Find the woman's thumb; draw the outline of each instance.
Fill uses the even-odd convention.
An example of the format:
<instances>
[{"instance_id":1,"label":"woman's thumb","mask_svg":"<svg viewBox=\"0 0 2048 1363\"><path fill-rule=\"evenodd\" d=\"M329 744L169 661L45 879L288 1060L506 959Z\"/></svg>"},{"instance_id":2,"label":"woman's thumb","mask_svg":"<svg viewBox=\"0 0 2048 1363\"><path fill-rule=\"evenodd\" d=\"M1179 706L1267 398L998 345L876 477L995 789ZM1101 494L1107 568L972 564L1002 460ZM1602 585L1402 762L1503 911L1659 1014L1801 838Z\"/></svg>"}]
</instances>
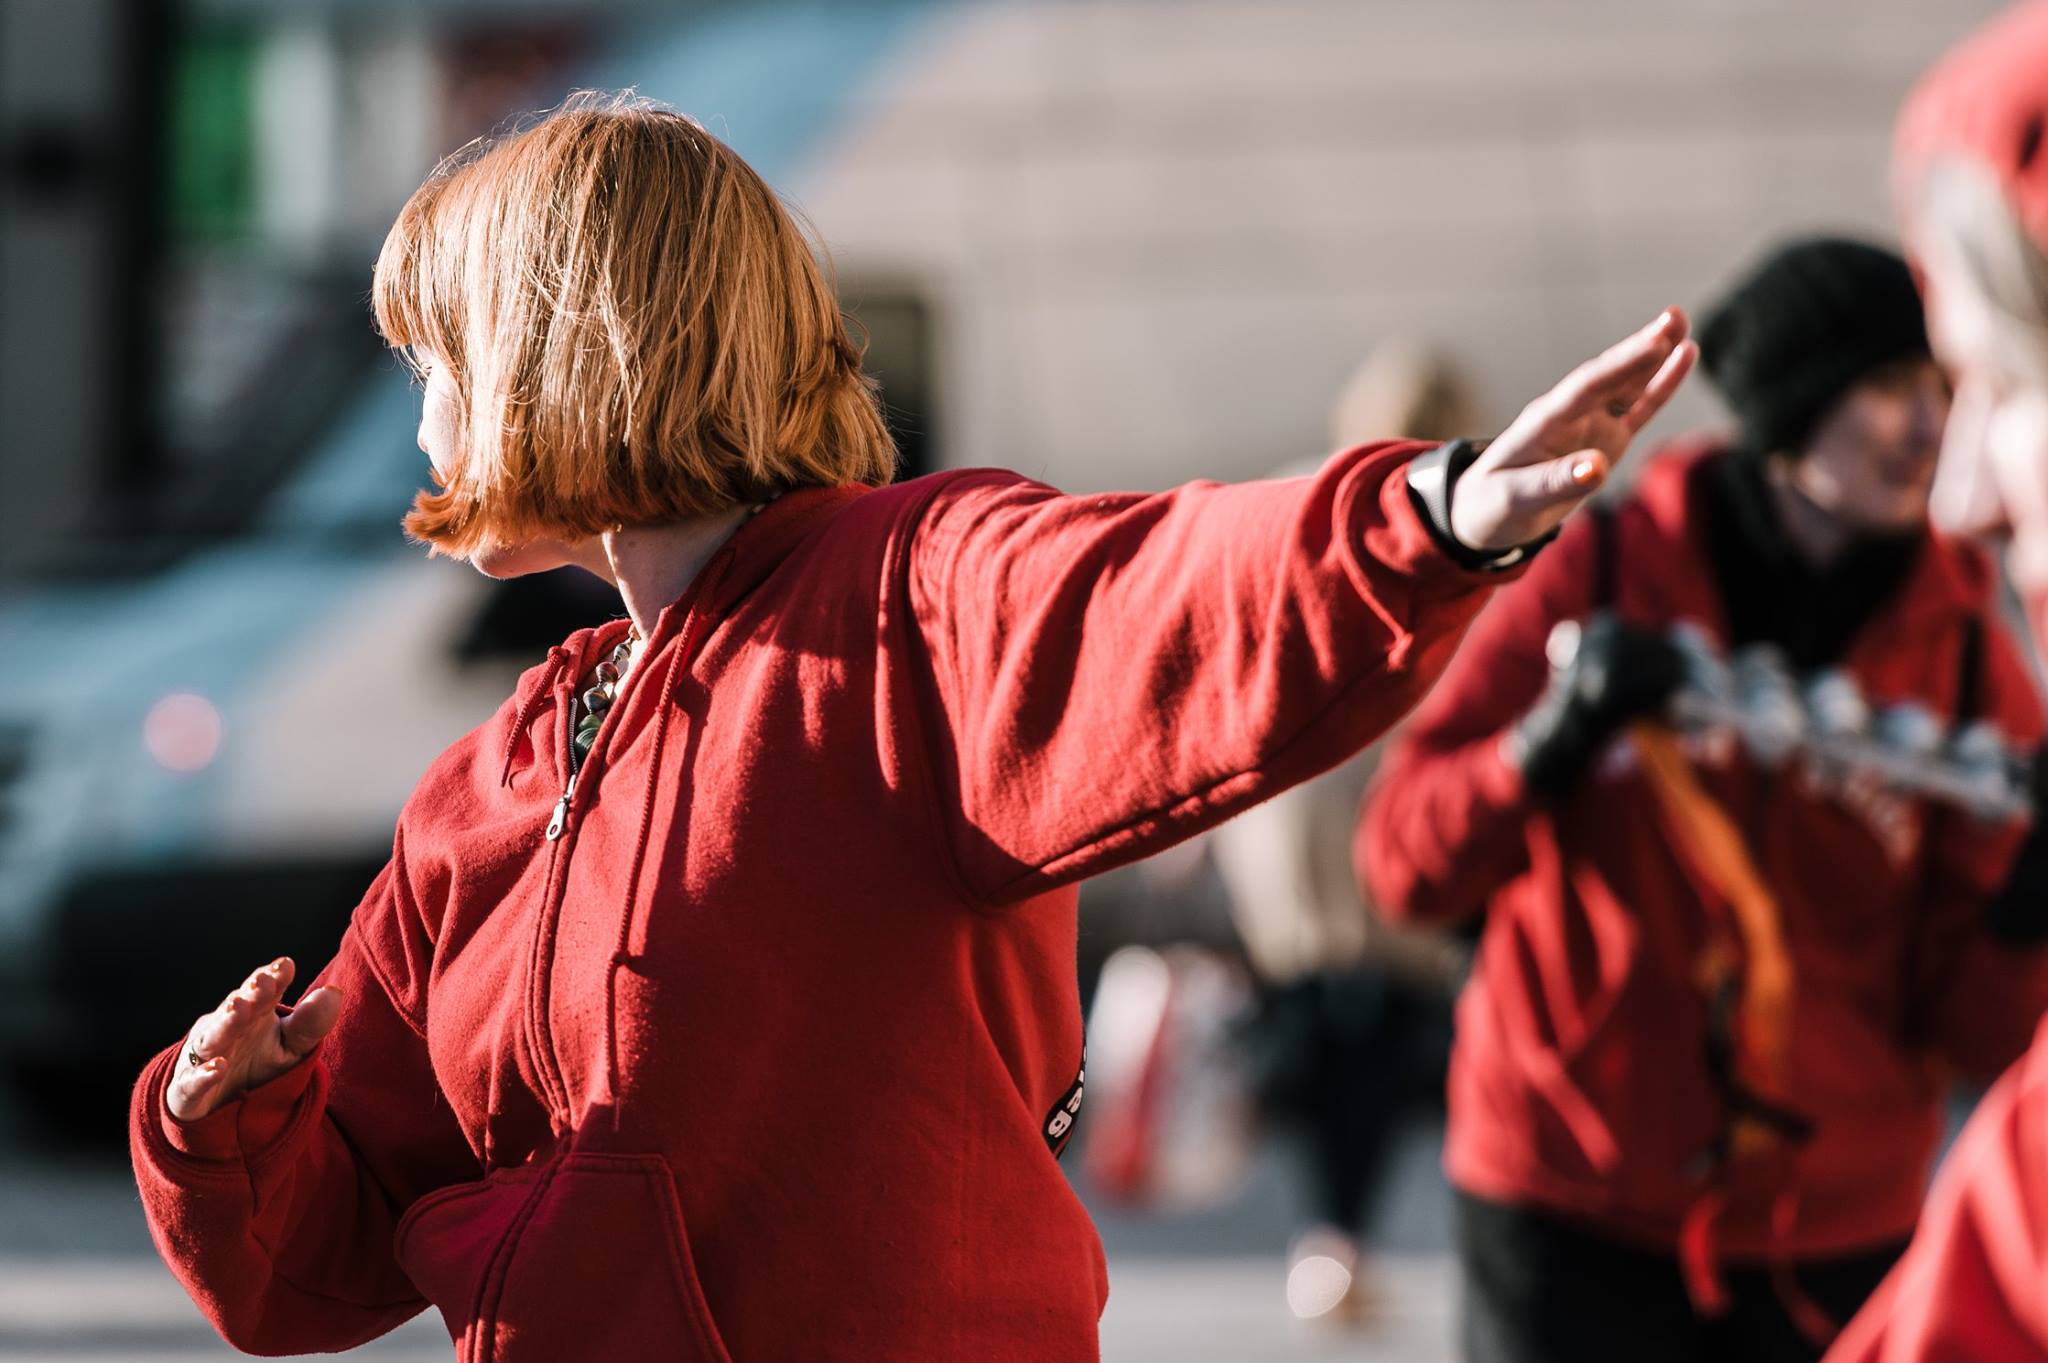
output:
<instances>
[{"instance_id":1,"label":"woman's thumb","mask_svg":"<svg viewBox=\"0 0 2048 1363\"><path fill-rule=\"evenodd\" d=\"M331 986L321 986L309 991L281 1021L283 1047L295 1056L304 1057L335 1027L341 1015L343 998L340 990Z\"/></svg>"},{"instance_id":2,"label":"woman's thumb","mask_svg":"<svg viewBox=\"0 0 2048 1363\"><path fill-rule=\"evenodd\" d=\"M1573 505L1594 493L1604 482L1610 467L1606 458L1598 449L1585 449L1518 471L1525 479L1517 491L1518 508L1526 513Z\"/></svg>"}]
</instances>

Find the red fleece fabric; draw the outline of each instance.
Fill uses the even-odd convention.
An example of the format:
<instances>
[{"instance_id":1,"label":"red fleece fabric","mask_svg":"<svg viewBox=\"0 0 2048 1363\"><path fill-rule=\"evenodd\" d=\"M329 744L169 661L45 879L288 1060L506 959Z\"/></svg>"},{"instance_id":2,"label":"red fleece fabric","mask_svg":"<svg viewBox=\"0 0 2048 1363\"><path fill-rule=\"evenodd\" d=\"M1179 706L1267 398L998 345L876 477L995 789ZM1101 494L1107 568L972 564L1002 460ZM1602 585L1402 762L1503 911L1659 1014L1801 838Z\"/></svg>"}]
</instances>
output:
<instances>
[{"instance_id":1,"label":"red fleece fabric","mask_svg":"<svg viewBox=\"0 0 2048 1363\"><path fill-rule=\"evenodd\" d=\"M1549 807L1529 795L1501 753L1503 734L1534 702L1549 678L1544 644L1555 622L1588 614L1596 587L1594 524L1581 520L1481 616L1456 661L1383 763L1363 814L1355 852L1369 895L1395 918L1447 922L1487 915L1473 978L1460 1001L1450 1079L1446 1166L1454 1184L1479 1197L1552 1211L1645 1247L1674 1252L1722 1114L1704 1054L1707 1019L1697 968L1712 919L1707 889L1675 849L1655 794L1619 743L1571 796ZM2023 1048L2048 996L2048 953L2000 947L1982 928L1983 907L2008 872L2020 830L1880 791L1824 788L1801 762L1767 773L1730 742L1687 740L1703 784L1733 817L1779 901L1798 982L1788 1089L1818 1131L1796 1161L1797 1217L1784 1236L1770 1222L1779 1184L1738 1180L1719 1228L1721 1255L1746 1260L1847 1253L1908 1235L1918 1213L1950 1072L1993 1076ZM1985 644L1978 712L2029 746L2042 731L2035 692L1993 607L1989 565L1973 547L1933 537L1894 600L1851 644L1842 664L1876 705L1913 699L1953 716L1967 619L1981 620ZM1725 627L1700 522L1705 451L1697 445L1652 463L1612 524L1617 611L1646 629L1690 621L1725 648Z\"/></svg>"},{"instance_id":2,"label":"red fleece fabric","mask_svg":"<svg viewBox=\"0 0 2048 1363\"><path fill-rule=\"evenodd\" d=\"M1436 677L1493 581L1455 568L1417 519L1402 475L1418 444L1347 451L1310 479L1070 498L1006 472L956 472L877 491L809 490L782 497L742 529L660 620L581 771L558 842L542 834L567 784L570 687L623 636L624 621L576 634L529 673L496 716L433 762L402 815L391 856L320 980L346 992L345 1016L313 1061L206 1120L182 1127L162 1107L175 1047L147 1068L134 1094L131 1144L144 1207L162 1255L227 1340L258 1353L345 1349L435 1305L466 1361L1092 1359L1107 1283L1099 1241L1057 1165L1045 1128L1081 1068L1074 883L1165 847L1345 758L1390 725Z\"/></svg>"},{"instance_id":3,"label":"red fleece fabric","mask_svg":"<svg viewBox=\"0 0 2048 1363\"><path fill-rule=\"evenodd\" d=\"M1946 1160L1908 1253L1827 1354L1827 1363L2048 1363L2048 1022L2044 1024L2030 1052L1988 1092Z\"/></svg>"}]
</instances>

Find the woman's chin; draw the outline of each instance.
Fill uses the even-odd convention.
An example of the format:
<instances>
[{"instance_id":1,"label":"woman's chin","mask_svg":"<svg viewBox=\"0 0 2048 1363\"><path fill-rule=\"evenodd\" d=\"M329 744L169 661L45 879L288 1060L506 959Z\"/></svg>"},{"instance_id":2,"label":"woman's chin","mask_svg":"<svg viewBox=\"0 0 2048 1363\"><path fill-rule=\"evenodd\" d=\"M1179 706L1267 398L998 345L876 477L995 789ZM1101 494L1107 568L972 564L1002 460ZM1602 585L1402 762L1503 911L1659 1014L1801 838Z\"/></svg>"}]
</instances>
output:
<instances>
[{"instance_id":1,"label":"woman's chin","mask_svg":"<svg viewBox=\"0 0 2048 1363\"><path fill-rule=\"evenodd\" d=\"M504 580L547 571L569 565L571 560L564 546L548 541L511 545L497 544L482 548L471 554L469 561L474 568L488 578Z\"/></svg>"}]
</instances>

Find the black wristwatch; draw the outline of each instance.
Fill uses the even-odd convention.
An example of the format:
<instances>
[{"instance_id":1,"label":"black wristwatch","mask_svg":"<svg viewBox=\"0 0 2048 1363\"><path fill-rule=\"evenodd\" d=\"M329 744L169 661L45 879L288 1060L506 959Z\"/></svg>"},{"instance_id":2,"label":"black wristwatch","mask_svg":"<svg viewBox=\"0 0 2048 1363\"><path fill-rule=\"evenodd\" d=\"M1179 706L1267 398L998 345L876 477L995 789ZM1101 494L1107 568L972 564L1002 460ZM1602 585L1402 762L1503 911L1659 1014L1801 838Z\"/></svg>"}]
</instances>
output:
<instances>
[{"instance_id":1,"label":"black wristwatch","mask_svg":"<svg viewBox=\"0 0 2048 1363\"><path fill-rule=\"evenodd\" d=\"M1441 549L1458 565L1473 571L1498 572L1517 567L1557 536L1560 527L1555 527L1531 542L1497 551L1477 550L1460 542L1452 532L1450 512L1456 481L1482 453L1488 442L1459 439L1444 443L1413 458L1407 469L1408 489L1426 526Z\"/></svg>"}]
</instances>

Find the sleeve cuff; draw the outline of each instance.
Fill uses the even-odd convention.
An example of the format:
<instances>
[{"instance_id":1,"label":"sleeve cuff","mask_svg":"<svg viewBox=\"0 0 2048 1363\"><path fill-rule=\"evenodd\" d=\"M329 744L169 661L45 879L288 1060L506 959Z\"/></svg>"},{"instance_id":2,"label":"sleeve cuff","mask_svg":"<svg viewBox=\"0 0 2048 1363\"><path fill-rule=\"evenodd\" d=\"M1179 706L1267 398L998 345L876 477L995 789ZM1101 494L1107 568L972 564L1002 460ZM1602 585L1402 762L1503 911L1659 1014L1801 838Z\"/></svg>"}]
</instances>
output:
<instances>
[{"instance_id":1,"label":"sleeve cuff","mask_svg":"<svg viewBox=\"0 0 2048 1363\"><path fill-rule=\"evenodd\" d=\"M1428 597L1454 596L1503 585L1520 575L1531 560L1525 555L1519 563L1485 570L1471 568L1463 557L1455 555L1430 520L1423 502L1413 493L1407 474L1415 459L1429 454L1434 448L1417 442L1392 442L1365 450L1348 471L1340 495L1339 520L1353 526L1352 550L1364 560L1411 580L1412 588ZM1351 570L1362 592L1375 594L1369 570L1356 563Z\"/></svg>"},{"instance_id":2,"label":"sleeve cuff","mask_svg":"<svg viewBox=\"0 0 2048 1363\"><path fill-rule=\"evenodd\" d=\"M289 1129L322 1065L317 1051L291 1069L200 1119L183 1122L170 1115L164 1093L177 1062L175 1049L159 1059L160 1073L152 1077L152 1101L163 1138L172 1149L192 1159L217 1162L244 1162L262 1154L279 1141Z\"/></svg>"},{"instance_id":3,"label":"sleeve cuff","mask_svg":"<svg viewBox=\"0 0 2048 1363\"><path fill-rule=\"evenodd\" d=\"M1424 526L1443 553L1468 571L1496 574L1522 565L1559 534L1558 527L1528 543L1496 551L1474 549L1461 543L1452 532L1450 510L1456 482L1483 450L1486 443L1460 439L1439 445L1416 456L1409 464L1406 477L1408 491Z\"/></svg>"}]
</instances>

